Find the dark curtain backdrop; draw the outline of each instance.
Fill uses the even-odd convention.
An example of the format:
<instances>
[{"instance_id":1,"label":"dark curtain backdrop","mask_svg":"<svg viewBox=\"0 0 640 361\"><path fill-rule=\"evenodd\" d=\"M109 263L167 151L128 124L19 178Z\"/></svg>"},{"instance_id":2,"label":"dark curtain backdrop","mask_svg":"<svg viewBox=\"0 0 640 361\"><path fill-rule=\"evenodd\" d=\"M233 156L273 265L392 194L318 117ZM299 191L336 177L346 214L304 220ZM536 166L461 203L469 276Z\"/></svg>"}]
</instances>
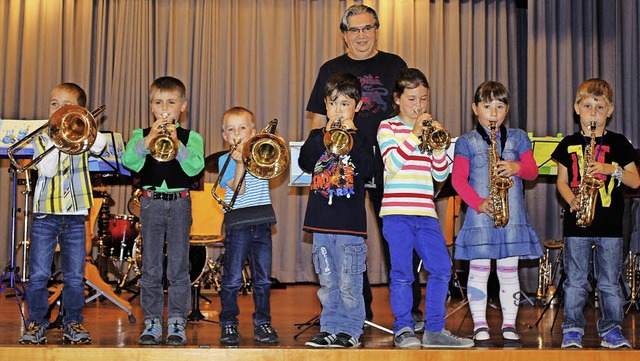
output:
<instances>
[{"instance_id":1,"label":"dark curtain backdrop","mask_svg":"<svg viewBox=\"0 0 640 361\"><path fill-rule=\"evenodd\" d=\"M572 103L577 84L590 77L603 77L614 86L616 107L610 129L626 134L637 147L639 140L638 109L640 65L638 61L640 6L637 1L613 0L486 0L393 0L361 1L313 0L58 0L7 0L0 2L0 117L4 119L46 119L50 88L62 81L78 82L88 92L90 109L106 103L107 107L100 129L120 132L126 141L133 129L150 124L146 90L154 78L168 74L182 79L188 87L189 106L184 125L203 134L206 155L224 149L219 130L222 112L235 104L254 110L261 128L272 118L280 119L278 133L288 141L303 140L311 124L304 109L319 67L325 61L345 51L338 27L341 15L353 3L364 3L378 10L380 21L378 49L398 54L427 75L432 87L431 112L456 136L472 129L471 102L476 85L487 79L499 80L509 88L513 101L509 126L523 128L537 136L565 134L575 131ZM271 181L274 204L279 221L274 234L274 277L284 282L315 281L310 255L310 240L301 232L307 189L288 186L288 174ZM529 214L541 241L561 236L559 207L553 177L544 177L529 183L526 192ZM0 174L0 245L0 260L8 260L11 235L11 179L5 159ZM373 283L387 282L378 237L370 215L368 273ZM109 188L116 203L111 213L125 213L131 187L127 183ZM536 291L536 263L522 270L524 290ZM18 213L17 240L22 240L23 211ZM22 186L18 186L17 206L23 208ZM437 203L444 224L444 202Z\"/></svg>"}]
</instances>

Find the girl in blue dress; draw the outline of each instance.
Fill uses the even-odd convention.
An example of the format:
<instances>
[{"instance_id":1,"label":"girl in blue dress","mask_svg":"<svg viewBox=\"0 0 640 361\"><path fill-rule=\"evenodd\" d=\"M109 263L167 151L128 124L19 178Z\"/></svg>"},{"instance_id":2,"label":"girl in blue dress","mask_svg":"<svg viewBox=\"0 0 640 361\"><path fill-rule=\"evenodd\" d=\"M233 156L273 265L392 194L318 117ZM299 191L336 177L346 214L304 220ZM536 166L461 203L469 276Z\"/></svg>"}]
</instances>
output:
<instances>
[{"instance_id":1,"label":"girl in blue dress","mask_svg":"<svg viewBox=\"0 0 640 361\"><path fill-rule=\"evenodd\" d=\"M463 225L456 239L455 258L459 260L470 260L470 266L467 291L470 309L474 323L474 339L477 343L490 340L489 328L486 318L487 284L491 268L491 260L495 259L500 288L500 300L503 317L501 329L504 342L519 343L520 337L515 328L520 292L518 272L518 262L520 258L527 259L539 258L542 254L538 238L528 219L523 192L523 180L534 180L539 173L534 159L530 140L523 130L505 127L503 124L509 112L510 97L506 89L500 82L486 81L476 89L472 108L477 120L477 127L461 136L456 142L452 179L453 186L468 207ZM494 226L494 201L490 194L489 149L493 142L498 156L495 160L495 177L511 179L513 184L508 190L508 222L503 226ZM501 212L495 208L496 215Z\"/></svg>"}]
</instances>

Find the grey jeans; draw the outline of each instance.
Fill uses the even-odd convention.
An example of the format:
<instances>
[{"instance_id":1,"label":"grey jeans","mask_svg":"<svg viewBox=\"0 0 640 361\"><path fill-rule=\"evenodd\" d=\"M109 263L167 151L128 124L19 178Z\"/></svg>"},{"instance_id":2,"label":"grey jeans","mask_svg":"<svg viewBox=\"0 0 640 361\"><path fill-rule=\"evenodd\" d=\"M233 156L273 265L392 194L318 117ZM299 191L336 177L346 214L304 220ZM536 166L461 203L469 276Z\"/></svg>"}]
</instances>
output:
<instances>
[{"instance_id":1,"label":"grey jeans","mask_svg":"<svg viewBox=\"0 0 640 361\"><path fill-rule=\"evenodd\" d=\"M192 219L190 197L171 200L152 199L141 197L141 229L143 246L142 251L142 268L140 300L145 319L163 319L164 298L163 289L163 266L165 258L165 238L166 240L166 275L169 283L168 292L168 319L179 318L186 320L191 304L189 265L189 236Z\"/></svg>"}]
</instances>

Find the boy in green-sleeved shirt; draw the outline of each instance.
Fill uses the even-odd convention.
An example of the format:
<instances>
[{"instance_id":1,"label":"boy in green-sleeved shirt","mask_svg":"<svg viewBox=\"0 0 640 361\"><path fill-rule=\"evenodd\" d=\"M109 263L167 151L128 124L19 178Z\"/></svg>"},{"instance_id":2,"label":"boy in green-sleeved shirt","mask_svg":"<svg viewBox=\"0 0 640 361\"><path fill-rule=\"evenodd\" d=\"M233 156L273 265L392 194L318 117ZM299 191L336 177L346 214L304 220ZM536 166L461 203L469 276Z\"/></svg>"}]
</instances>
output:
<instances>
[{"instance_id":1,"label":"boy in green-sleeved shirt","mask_svg":"<svg viewBox=\"0 0 640 361\"><path fill-rule=\"evenodd\" d=\"M191 203L189 188L204 168L203 139L197 132L180 127L177 122L187 106L186 89L181 81L172 77L162 77L155 80L150 87L150 106L154 121L150 128L134 130L123 155L123 165L133 171L139 173L142 190L140 220L144 251L140 298L145 320L145 328L138 342L144 345L156 345L162 342L162 325L164 304L163 285L163 269L165 237L167 248L167 277L169 281L168 296L168 322L166 344L176 346L186 345L185 325L191 302L189 270L189 235L191 223ZM164 132L176 143L175 158L168 160L154 158L149 150L151 141Z\"/></svg>"}]
</instances>

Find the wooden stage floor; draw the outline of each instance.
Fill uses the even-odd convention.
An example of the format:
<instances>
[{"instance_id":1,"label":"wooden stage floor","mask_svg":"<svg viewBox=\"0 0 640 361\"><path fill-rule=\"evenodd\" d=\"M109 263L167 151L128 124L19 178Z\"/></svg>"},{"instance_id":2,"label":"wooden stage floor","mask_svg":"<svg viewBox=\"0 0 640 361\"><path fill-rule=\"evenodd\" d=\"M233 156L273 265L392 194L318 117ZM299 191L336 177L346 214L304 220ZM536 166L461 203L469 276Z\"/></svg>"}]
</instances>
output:
<instances>
[{"instance_id":1,"label":"wooden stage floor","mask_svg":"<svg viewBox=\"0 0 640 361\"><path fill-rule=\"evenodd\" d=\"M340 349L312 349L304 346L304 342L319 332L318 326L314 326L304 332L296 340L295 335L301 331L295 324L303 323L315 316L320 308L316 295L317 284L287 285L286 289L273 289L271 298L273 324L280 336L280 344L269 346L254 342L251 318L253 304L251 295L240 295L241 321L240 330L242 340L239 348L226 348L219 344L220 328L215 322L190 322L187 327L188 347L140 346L136 342L143 328L143 319L138 297L132 301L133 315L138 319L135 324L129 323L127 313L108 300L86 304L84 325L92 335L92 345L76 346L62 345L62 330L55 329L48 332L47 346L23 346L16 343L23 331L20 309L11 289L5 290L0 298L0 314L2 318L0 337L0 360L212 360L360 360L367 361L404 359L439 360L536 360L540 361L555 360L616 360L640 358L640 339L639 330L640 312L633 307L626 316L623 332L630 340L634 350L606 350L599 347L600 340L595 331L596 310L588 306L585 310L588 323L583 350L564 350L560 348L562 313L561 309L554 330L550 332L556 308L551 308L543 317L537 329L534 325L544 309L542 305L531 306L525 303L520 309L518 327L523 339L523 347L519 349L506 349L502 347L500 334L493 332L494 347L459 350L401 350L393 348L393 336L373 326L365 327L361 348L348 350ZM392 319L386 286L374 286L374 322L391 329ZM447 329L466 337L472 333L472 322L465 312L469 309L465 306L447 317ZM210 304L201 299L200 308L209 321L217 321L221 303L216 292L204 290L203 295L211 299ZM500 329L501 318L499 311L489 307L488 314L490 327L494 330ZM460 306L460 300L450 300L446 308L451 312ZM125 299L131 294L122 293ZM26 312L24 303L21 308Z\"/></svg>"}]
</instances>

